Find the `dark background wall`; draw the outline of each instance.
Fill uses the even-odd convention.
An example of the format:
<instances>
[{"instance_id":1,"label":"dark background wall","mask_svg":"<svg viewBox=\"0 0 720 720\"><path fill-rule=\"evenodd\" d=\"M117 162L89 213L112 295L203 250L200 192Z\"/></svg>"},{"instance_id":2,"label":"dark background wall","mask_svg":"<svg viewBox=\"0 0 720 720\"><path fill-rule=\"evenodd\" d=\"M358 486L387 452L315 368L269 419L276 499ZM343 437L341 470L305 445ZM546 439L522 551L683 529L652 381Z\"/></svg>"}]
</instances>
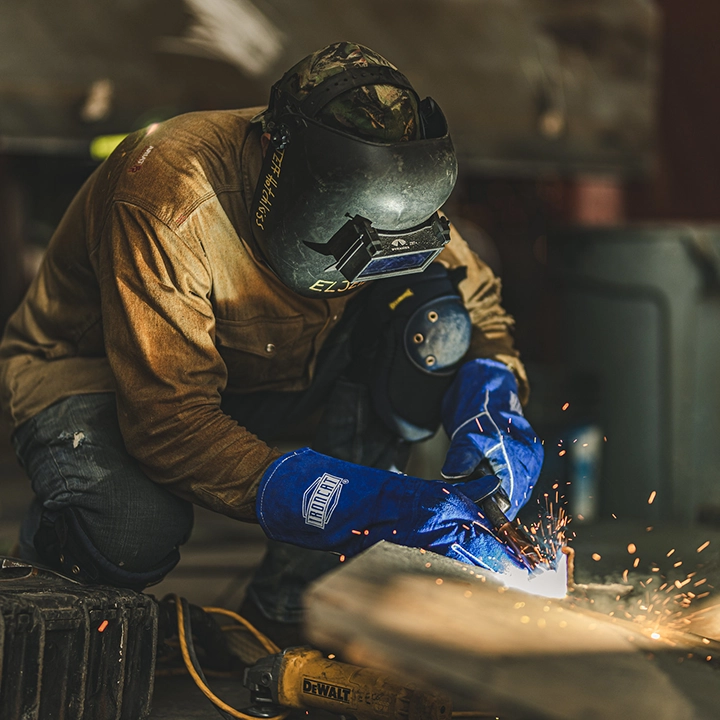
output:
<instances>
[{"instance_id":1,"label":"dark background wall","mask_svg":"<svg viewBox=\"0 0 720 720\"><path fill-rule=\"evenodd\" d=\"M720 34L720 4L711 0L660 0L659 5L663 16L658 113L658 165L656 174L647 181L631 184L628 194L628 216L633 219L689 219L701 221L719 220L720 214L720 54L717 47Z\"/></svg>"}]
</instances>

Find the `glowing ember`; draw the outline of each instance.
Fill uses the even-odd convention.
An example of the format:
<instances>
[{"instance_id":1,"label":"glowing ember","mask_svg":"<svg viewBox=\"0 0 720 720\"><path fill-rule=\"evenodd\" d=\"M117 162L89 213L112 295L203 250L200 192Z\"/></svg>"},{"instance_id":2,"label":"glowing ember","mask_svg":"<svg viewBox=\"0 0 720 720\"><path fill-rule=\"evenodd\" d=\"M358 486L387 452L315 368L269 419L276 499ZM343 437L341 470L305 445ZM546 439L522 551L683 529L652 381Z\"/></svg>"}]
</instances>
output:
<instances>
[{"instance_id":1,"label":"glowing ember","mask_svg":"<svg viewBox=\"0 0 720 720\"><path fill-rule=\"evenodd\" d=\"M593 553L592 556L591 556L594 561L600 561L601 559L601 555L597 553Z\"/></svg>"},{"instance_id":2,"label":"glowing ember","mask_svg":"<svg viewBox=\"0 0 720 720\"><path fill-rule=\"evenodd\" d=\"M648 504L652 504L654 501L656 497L656 491L653 490L650 495L648 499Z\"/></svg>"},{"instance_id":3,"label":"glowing ember","mask_svg":"<svg viewBox=\"0 0 720 720\"><path fill-rule=\"evenodd\" d=\"M701 546L697 548L697 552L699 553L701 552L709 546L710 542L711 541L706 541L706 542L701 545Z\"/></svg>"},{"instance_id":4,"label":"glowing ember","mask_svg":"<svg viewBox=\"0 0 720 720\"><path fill-rule=\"evenodd\" d=\"M629 554L634 554L637 550L637 548L635 544L631 543L627 545L627 550Z\"/></svg>"}]
</instances>

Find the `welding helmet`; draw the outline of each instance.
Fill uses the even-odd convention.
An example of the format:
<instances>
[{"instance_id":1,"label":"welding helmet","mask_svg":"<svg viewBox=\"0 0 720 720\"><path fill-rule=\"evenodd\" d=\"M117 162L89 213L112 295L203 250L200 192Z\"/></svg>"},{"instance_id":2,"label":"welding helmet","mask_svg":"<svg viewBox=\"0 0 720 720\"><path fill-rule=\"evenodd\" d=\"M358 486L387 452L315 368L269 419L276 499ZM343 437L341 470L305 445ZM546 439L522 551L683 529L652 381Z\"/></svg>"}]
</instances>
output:
<instances>
[{"instance_id":1,"label":"welding helmet","mask_svg":"<svg viewBox=\"0 0 720 720\"><path fill-rule=\"evenodd\" d=\"M351 56L362 50L363 64L337 62L326 76L302 93L294 92L285 75L272 89L268 110L262 115L263 128L271 135L252 204L252 228L266 261L286 286L305 296L315 297L324 292L341 292L357 287L366 281L424 271L449 240L449 223L436 212L449 197L457 177L457 162L443 113L433 99L420 100L407 79L384 59L378 65L365 62L370 50L345 43L330 47L337 59L339 49L352 48ZM359 132L349 123L330 123L325 109L348 97L373 85L396 90L411 98L418 122L405 122L408 137L393 141ZM288 73L297 78L297 66ZM379 125L370 118L367 126Z\"/></svg>"}]
</instances>

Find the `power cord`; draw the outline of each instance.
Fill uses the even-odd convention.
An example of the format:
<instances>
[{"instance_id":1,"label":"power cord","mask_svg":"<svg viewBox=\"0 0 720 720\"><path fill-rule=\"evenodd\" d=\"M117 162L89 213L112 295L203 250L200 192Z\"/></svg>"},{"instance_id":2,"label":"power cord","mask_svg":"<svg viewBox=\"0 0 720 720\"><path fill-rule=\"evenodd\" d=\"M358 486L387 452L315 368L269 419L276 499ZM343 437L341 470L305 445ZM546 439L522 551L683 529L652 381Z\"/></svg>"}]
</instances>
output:
<instances>
[{"instance_id":1,"label":"power cord","mask_svg":"<svg viewBox=\"0 0 720 720\"><path fill-rule=\"evenodd\" d=\"M171 595L174 599L176 608L179 644L183 659L188 672L202 693L212 702L223 718L237 718L241 720L258 720L257 717L244 713L228 704L212 692L197 657L193 643L189 604L187 600L176 595ZM279 653L280 649L269 639L242 617L231 611L220 608L202 608L207 612L225 615L234 619L250 631L270 654ZM288 711L266 720L284 720L290 712Z\"/></svg>"},{"instance_id":2,"label":"power cord","mask_svg":"<svg viewBox=\"0 0 720 720\"><path fill-rule=\"evenodd\" d=\"M189 604L187 600L173 593L171 596L175 602L179 643L185 667L199 689L213 704L224 719L233 718L244 720L259 720L256 716L245 713L231 706L215 695L209 687L206 677L198 660L193 643ZM236 626L229 626L222 629L226 631L238 630L242 627L248 630L270 654L277 654L282 650L247 620L235 612L222 608L210 606L201 608L205 613L223 615L236 621L240 627ZM496 714L479 711L457 711L452 713L452 718L497 718ZM290 710L277 715L263 720L285 720Z\"/></svg>"}]
</instances>

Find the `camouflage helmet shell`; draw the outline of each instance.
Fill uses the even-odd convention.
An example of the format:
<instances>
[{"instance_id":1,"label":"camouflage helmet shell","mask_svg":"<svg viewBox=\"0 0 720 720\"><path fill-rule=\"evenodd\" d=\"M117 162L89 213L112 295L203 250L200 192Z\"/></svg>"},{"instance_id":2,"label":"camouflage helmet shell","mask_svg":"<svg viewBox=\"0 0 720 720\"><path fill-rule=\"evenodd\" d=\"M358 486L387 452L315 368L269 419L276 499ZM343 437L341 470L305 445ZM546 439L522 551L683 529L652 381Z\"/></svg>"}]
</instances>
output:
<instances>
[{"instance_id":1,"label":"camouflage helmet shell","mask_svg":"<svg viewBox=\"0 0 720 720\"><path fill-rule=\"evenodd\" d=\"M319 113L317 119L326 125L374 142L395 142L415 139L418 134L418 110L416 97L406 90L390 85L367 85L347 91L330 102ZM351 42L339 42L328 46L307 56L294 65L277 84L278 89L286 92L297 100L303 100L312 90L329 77L353 67L384 66L397 70L390 62L369 48Z\"/></svg>"}]
</instances>

